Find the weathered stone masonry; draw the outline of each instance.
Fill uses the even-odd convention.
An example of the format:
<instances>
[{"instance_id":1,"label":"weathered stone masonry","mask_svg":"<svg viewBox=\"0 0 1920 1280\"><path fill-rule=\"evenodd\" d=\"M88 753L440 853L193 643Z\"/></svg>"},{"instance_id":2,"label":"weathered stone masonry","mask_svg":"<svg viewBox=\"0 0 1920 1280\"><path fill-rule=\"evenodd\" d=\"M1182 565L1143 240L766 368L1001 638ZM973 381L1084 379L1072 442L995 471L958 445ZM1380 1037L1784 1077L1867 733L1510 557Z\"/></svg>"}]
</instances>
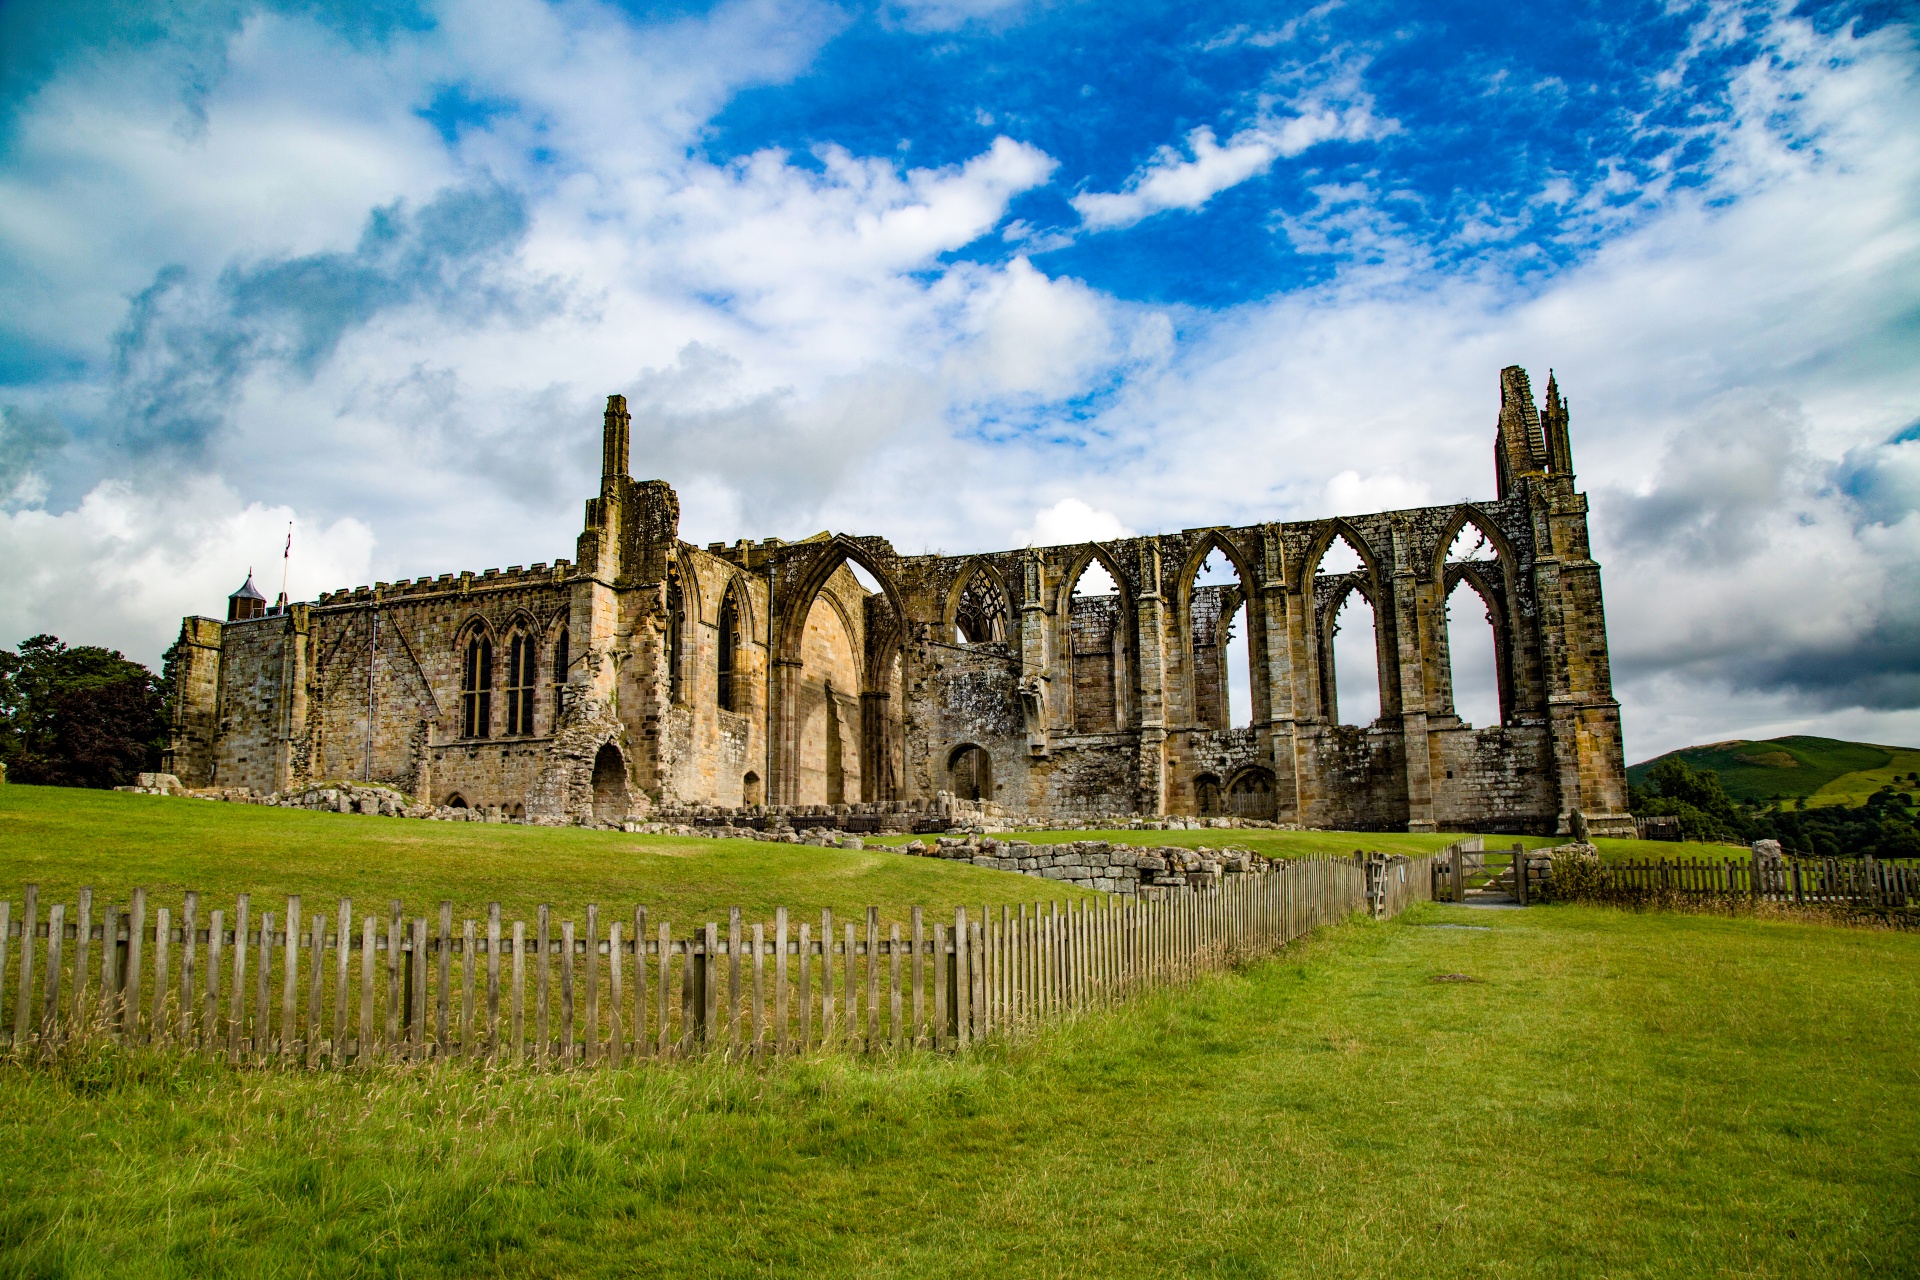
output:
<instances>
[{"instance_id":1,"label":"weathered stone masonry","mask_svg":"<svg viewBox=\"0 0 1920 1280\"><path fill-rule=\"evenodd\" d=\"M1057 820L1216 814L1343 829L1567 832L1577 811L1595 833L1629 835L1618 706L1612 695L1598 565L1589 556L1585 497L1574 486L1566 405L1551 380L1542 411L1518 367L1503 370L1496 444L1497 497L1487 502L958 556L899 556L884 538L843 534L695 547L678 539L679 498L665 481L629 478L626 402L608 398L600 494L588 502L574 560L372 585L230 621L188 617L168 661L175 695L171 769L189 785L283 792L330 779L386 782L425 804L488 807L535 822L615 822L699 806L818 815L932 810L959 797L1005 815ZM1503 722L1476 728L1453 711L1445 600L1462 579L1486 602L1496 641ZM1381 716L1364 728L1338 724L1331 667L1333 618L1356 590L1375 608ZM1228 728L1224 620L1238 616L1251 660L1252 723ZM1074 584L1095 560L1114 578L1110 596L1074 596ZM1335 539L1351 543L1363 566L1351 573L1318 572ZM1238 586L1193 585L1210 553L1231 561ZM1475 558L1448 558L1463 528L1485 539Z\"/></svg>"}]
</instances>

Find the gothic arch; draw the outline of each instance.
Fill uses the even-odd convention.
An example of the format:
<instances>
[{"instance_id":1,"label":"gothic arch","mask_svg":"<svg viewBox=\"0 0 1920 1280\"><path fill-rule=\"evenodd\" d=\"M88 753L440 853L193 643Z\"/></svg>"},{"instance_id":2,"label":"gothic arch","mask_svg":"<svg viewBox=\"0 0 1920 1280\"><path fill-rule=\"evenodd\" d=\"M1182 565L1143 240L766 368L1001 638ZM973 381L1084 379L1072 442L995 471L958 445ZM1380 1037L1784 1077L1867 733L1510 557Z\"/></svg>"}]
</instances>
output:
<instances>
[{"instance_id":1,"label":"gothic arch","mask_svg":"<svg viewBox=\"0 0 1920 1280\"><path fill-rule=\"evenodd\" d=\"M1053 610L1056 652L1051 666L1057 676L1064 674L1067 696L1054 704L1064 711L1066 732L1083 732L1080 726L1085 708L1079 705L1079 677L1076 671L1072 629L1074 590L1089 567L1097 560L1113 580L1119 605L1114 623L1111 681L1113 725L1097 732L1126 731L1135 721L1138 615L1132 587L1116 556L1102 543L1087 543L1076 552L1054 590Z\"/></svg>"},{"instance_id":2,"label":"gothic arch","mask_svg":"<svg viewBox=\"0 0 1920 1280\"><path fill-rule=\"evenodd\" d=\"M1243 590L1251 597L1256 580L1250 561L1226 535L1224 529L1216 528L1207 531L1194 545L1179 571L1176 583L1176 601L1179 608L1184 609L1190 606L1193 583L1205 561L1217 549L1229 560L1240 580Z\"/></svg>"},{"instance_id":3,"label":"gothic arch","mask_svg":"<svg viewBox=\"0 0 1920 1280\"><path fill-rule=\"evenodd\" d=\"M727 575L724 586L716 593L717 604L713 624L718 625L720 611L724 609L729 600L734 603L736 624L744 641L758 642L760 631L755 620L754 605L747 575L737 571Z\"/></svg>"},{"instance_id":4,"label":"gothic arch","mask_svg":"<svg viewBox=\"0 0 1920 1280\"><path fill-rule=\"evenodd\" d=\"M1220 527L1209 530L1196 542L1179 569L1172 594L1173 615L1184 683L1185 713L1195 725L1201 724L1201 700L1194 641L1193 607L1196 579L1209 557L1216 551L1226 558L1236 574L1241 595L1239 609L1244 610L1249 708L1252 723L1259 723L1266 715L1266 687L1262 677L1266 642L1265 617L1258 617L1255 577L1249 560ZM1223 690L1222 727L1231 727L1231 717Z\"/></svg>"},{"instance_id":5,"label":"gothic arch","mask_svg":"<svg viewBox=\"0 0 1920 1280\"><path fill-rule=\"evenodd\" d=\"M966 594L977 578L985 582L987 589L998 594L1003 624L1003 640L1011 641L1014 615L1011 594L1003 577L994 565L981 557L972 557L962 567L948 590L942 616L941 639L951 639L958 628L961 608Z\"/></svg>"},{"instance_id":6,"label":"gothic arch","mask_svg":"<svg viewBox=\"0 0 1920 1280\"><path fill-rule=\"evenodd\" d=\"M1477 594L1484 606L1492 629L1495 649L1495 673L1501 724L1507 724L1512 720L1515 710L1515 687L1513 663L1512 625L1499 590L1488 579L1482 567L1472 562L1457 562L1443 567L1440 579L1442 610L1446 608L1456 587L1463 581ZM1447 630L1446 653L1448 660L1447 709L1457 714L1452 683L1451 658L1451 631ZM1512 589L1510 571L1506 584L1509 594Z\"/></svg>"},{"instance_id":7,"label":"gothic arch","mask_svg":"<svg viewBox=\"0 0 1920 1280\"><path fill-rule=\"evenodd\" d=\"M1344 537L1362 561L1365 571L1376 584L1381 580L1380 558L1364 537L1345 518L1335 518L1328 521L1325 527L1313 540L1306 555L1302 556L1300 584L1303 590L1308 590L1319 571L1319 565L1335 540Z\"/></svg>"},{"instance_id":8,"label":"gothic arch","mask_svg":"<svg viewBox=\"0 0 1920 1280\"><path fill-rule=\"evenodd\" d=\"M774 704L771 803L796 804L800 785L801 715L801 665L808 615L833 574L849 560L867 571L880 586L892 610L892 621L882 632L870 633L847 617L844 604L831 594L826 597L846 625L849 636L866 634L866 653L854 655L862 674L861 703L861 740L857 749L863 765L873 756L877 723L888 719L884 706L890 691L882 686L893 652L899 649L908 615L903 598L890 575L861 543L842 534L831 537L794 580L778 610L778 637L770 695ZM862 799L893 799L891 795L864 794L879 783L862 767Z\"/></svg>"},{"instance_id":9,"label":"gothic arch","mask_svg":"<svg viewBox=\"0 0 1920 1280\"><path fill-rule=\"evenodd\" d=\"M1369 604L1374 632L1374 664L1378 701L1377 717L1388 714L1388 674L1383 652L1387 645L1381 607L1383 595L1375 578L1351 573L1335 586L1323 604L1317 603L1312 615L1314 629L1318 692L1322 717L1332 723L1339 723L1337 663L1333 652L1339 614L1351 595L1358 594Z\"/></svg>"},{"instance_id":10,"label":"gothic arch","mask_svg":"<svg viewBox=\"0 0 1920 1280\"><path fill-rule=\"evenodd\" d=\"M463 621L455 631L456 646L463 650L468 641L477 634L497 644L499 634L490 620L485 616L476 612Z\"/></svg>"},{"instance_id":11,"label":"gothic arch","mask_svg":"<svg viewBox=\"0 0 1920 1280\"><path fill-rule=\"evenodd\" d=\"M1495 557L1506 569L1510 577L1518 569L1518 555L1510 540L1490 516L1475 504L1466 504L1457 508L1444 526L1429 558L1429 570L1433 581L1440 581L1447 567L1447 554L1461 531L1470 525L1485 537L1493 549Z\"/></svg>"},{"instance_id":12,"label":"gothic arch","mask_svg":"<svg viewBox=\"0 0 1920 1280\"><path fill-rule=\"evenodd\" d=\"M1068 568L1055 587L1054 612L1064 623L1074 587L1091 563L1098 560L1113 579L1124 610L1130 619L1133 613L1135 602L1130 581L1120 568L1118 560L1103 543L1084 543L1068 563Z\"/></svg>"},{"instance_id":13,"label":"gothic arch","mask_svg":"<svg viewBox=\"0 0 1920 1280\"><path fill-rule=\"evenodd\" d=\"M814 599L843 562L851 561L861 566L879 583L894 611L896 627L902 626L908 615L904 600L891 578L868 551L856 541L843 535L834 535L822 548L796 581L785 604L780 624L780 650L787 654L795 653L804 635L807 614Z\"/></svg>"},{"instance_id":14,"label":"gothic arch","mask_svg":"<svg viewBox=\"0 0 1920 1280\"><path fill-rule=\"evenodd\" d=\"M498 640L489 621L477 614L460 625L455 634L455 659L460 676L460 738L479 739L492 736L495 669L500 657Z\"/></svg>"}]
</instances>

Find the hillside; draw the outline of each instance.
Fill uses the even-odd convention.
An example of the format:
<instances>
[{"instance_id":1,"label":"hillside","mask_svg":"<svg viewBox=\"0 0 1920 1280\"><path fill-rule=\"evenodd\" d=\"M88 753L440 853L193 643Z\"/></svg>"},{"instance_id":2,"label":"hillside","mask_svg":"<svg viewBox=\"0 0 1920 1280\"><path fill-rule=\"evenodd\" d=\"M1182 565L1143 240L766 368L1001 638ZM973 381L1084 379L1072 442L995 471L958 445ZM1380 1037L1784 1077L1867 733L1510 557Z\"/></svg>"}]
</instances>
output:
<instances>
[{"instance_id":1,"label":"hillside","mask_svg":"<svg viewBox=\"0 0 1920 1280\"><path fill-rule=\"evenodd\" d=\"M1714 769L1729 795L1738 800L1763 803L1775 797L1808 798L1810 804L1858 804L1881 786L1906 780L1911 771L1920 770L1920 750L1797 735L1761 741L1735 740L1685 748L1629 767L1629 782L1643 786L1650 770L1663 760L1677 756L1696 769Z\"/></svg>"}]
</instances>

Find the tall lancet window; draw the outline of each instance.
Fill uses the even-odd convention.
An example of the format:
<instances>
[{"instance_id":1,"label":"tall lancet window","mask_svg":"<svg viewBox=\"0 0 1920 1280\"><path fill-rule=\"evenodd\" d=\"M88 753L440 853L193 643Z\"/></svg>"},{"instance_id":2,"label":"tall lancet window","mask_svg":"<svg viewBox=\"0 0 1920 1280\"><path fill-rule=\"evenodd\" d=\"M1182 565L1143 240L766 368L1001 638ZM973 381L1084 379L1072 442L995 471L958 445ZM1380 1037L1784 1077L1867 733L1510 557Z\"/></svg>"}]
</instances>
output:
<instances>
[{"instance_id":1,"label":"tall lancet window","mask_svg":"<svg viewBox=\"0 0 1920 1280\"><path fill-rule=\"evenodd\" d=\"M724 601L720 616L717 661L718 678L717 699L720 708L729 711L739 710L736 700L736 655L739 642L737 610L733 593L729 592Z\"/></svg>"},{"instance_id":2,"label":"tall lancet window","mask_svg":"<svg viewBox=\"0 0 1920 1280\"><path fill-rule=\"evenodd\" d=\"M554 725L557 730L563 709L563 691L569 680L570 655L569 650L569 630L563 626L557 634L554 644L552 681L554 708Z\"/></svg>"},{"instance_id":3,"label":"tall lancet window","mask_svg":"<svg viewBox=\"0 0 1920 1280\"><path fill-rule=\"evenodd\" d=\"M534 698L536 675L536 648L533 638L524 632L516 632L510 641L507 675L507 736L530 736L534 731Z\"/></svg>"},{"instance_id":4,"label":"tall lancet window","mask_svg":"<svg viewBox=\"0 0 1920 1280\"><path fill-rule=\"evenodd\" d=\"M482 634L475 634L469 639L465 656L463 686L463 736L470 738L484 738L490 736L493 650L490 639Z\"/></svg>"},{"instance_id":5,"label":"tall lancet window","mask_svg":"<svg viewBox=\"0 0 1920 1280\"><path fill-rule=\"evenodd\" d=\"M667 655L670 699L676 703L683 699L682 675L683 655L684 597L678 570L674 568L669 574L667 593Z\"/></svg>"}]
</instances>

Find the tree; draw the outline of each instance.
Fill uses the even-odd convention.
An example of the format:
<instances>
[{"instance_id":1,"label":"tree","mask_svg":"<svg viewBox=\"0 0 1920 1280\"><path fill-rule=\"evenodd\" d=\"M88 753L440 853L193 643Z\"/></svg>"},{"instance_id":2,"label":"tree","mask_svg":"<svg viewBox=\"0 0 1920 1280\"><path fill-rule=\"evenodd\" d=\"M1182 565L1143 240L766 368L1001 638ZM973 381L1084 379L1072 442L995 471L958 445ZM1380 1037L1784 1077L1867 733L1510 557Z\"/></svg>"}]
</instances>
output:
<instances>
[{"instance_id":1,"label":"tree","mask_svg":"<svg viewBox=\"0 0 1920 1280\"><path fill-rule=\"evenodd\" d=\"M1634 813L1646 816L1678 816L1682 837L1691 840L1710 840L1722 838L1751 839L1755 824L1752 818L1742 812L1725 791L1715 770L1694 768L1676 755L1660 761L1649 771L1646 788L1631 788L1630 805Z\"/></svg>"},{"instance_id":2,"label":"tree","mask_svg":"<svg viewBox=\"0 0 1920 1280\"><path fill-rule=\"evenodd\" d=\"M165 743L166 725L161 685L150 670L116 651L94 646L69 647L50 635L37 635L20 644L18 652L0 651L0 760L6 761L10 779L16 782L103 788L130 783L137 772L152 767Z\"/></svg>"}]
</instances>

